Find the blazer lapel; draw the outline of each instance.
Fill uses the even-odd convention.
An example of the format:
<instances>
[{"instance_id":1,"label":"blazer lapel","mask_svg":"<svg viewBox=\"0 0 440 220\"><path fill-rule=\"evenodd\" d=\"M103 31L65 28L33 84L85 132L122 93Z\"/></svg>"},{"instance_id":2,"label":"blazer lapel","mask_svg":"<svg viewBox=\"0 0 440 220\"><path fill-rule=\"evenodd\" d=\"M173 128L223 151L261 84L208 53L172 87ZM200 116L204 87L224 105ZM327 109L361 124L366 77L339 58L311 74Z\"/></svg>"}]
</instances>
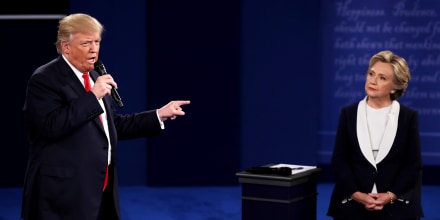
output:
<instances>
[{"instance_id":1,"label":"blazer lapel","mask_svg":"<svg viewBox=\"0 0 440 220\"><path fill-rule=\"evenodd\" d=\"M357 112L357 135L360 148L364 156L369 162L372 165L377 169L371 146L370 136L367 123L366 112L366 96L364 99L359 102Z\"/></svg>"},{"instance_id":2,"label":"blazer lapel","mask_svg":"<svg viewBox=\"0 0 440 220\"><path fill-rule=\"evenodd\" d=\"M115 124L114 126L112 111L113 113L112 103L113 105L113 99L110 97L112 96L104 96L103 99L102 98L104 104L107 117L107 121L108 125L110 142L111 142L112 146L116 146L116 138L115 140L116 135ZM96 71L90 71L89 73L94 82L96 80L99 75ZM101 126L104 132L104 130L102 124L101 125Z\"/></svg>"},{"instance_id":3,"label":"blazer lapel","mask_svg":"<svg viewBox=\"0 0 440 220\"><path fill-rule=\"evenodd\" d=\"M65 81L75 92L78 96L85 93L85 89L83 84L78 80L75 74L69 65L62 57L63 56L59 56L57 61L59 64L60 68L64 69L61 71L65 76L66 81ZM97 126L101 128L102 132L105 134L105 132L102 123L99 118L98 116L94 121L94 122ZM90 71L90 75L95 82L98 75L96 72Z\"/></svg>"},{"instance_id":4,"label":"blazer lapel","mask_svg":"<svg viewBox=\"0 0 440 220\"><path fill-rule=\"evenodd\" d=\"M75 74L67 62L60 56L59 55L57 62L59 63L59 67L62 69L61 73L64 74L65 78L65 82L74 90L76 94L80 95L84 93L85 92L85 88L77 78Z\"/></svg>"},{"instance_id":5,"label":"blazer lapel","mask_svg":"<svg viewBox=\"0 0 440 220\"><path fill-rule=\"evenodd\" d=\"M397 132L398 122L398 118L400 110L400 104L395 100L393 101L390 112L388 115L386 126L376 159L375 160L372 152L370 136L367 123L366 112L366 97L361 101L359 102L357 114L357 135L360 147L363 154L366 159L377 169L376 164L382 161L386 156L389 152L392 146Z\"/></svg>"},{"instance_id":6,"label":"blazer lapel","mask_svg":"<svg viewBox=\"0 0 440 220\"><path fill-rule=\"evenodd\" d=\"M390 112L388 115L386 126L384 133L376 159L376 163L378 163L382 161L386 156L389 152L393 144L396 135L398 124L398 120L400 109L400 105L395 99L392 104Z\"/></svg>"}]
</instances>

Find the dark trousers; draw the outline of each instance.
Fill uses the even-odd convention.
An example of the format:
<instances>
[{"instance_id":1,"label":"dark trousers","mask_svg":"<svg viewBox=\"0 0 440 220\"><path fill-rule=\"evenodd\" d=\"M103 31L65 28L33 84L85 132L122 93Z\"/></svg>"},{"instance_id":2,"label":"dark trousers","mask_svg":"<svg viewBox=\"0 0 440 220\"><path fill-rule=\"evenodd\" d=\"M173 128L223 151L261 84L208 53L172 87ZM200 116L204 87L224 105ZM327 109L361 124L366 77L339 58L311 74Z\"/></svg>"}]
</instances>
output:
<instances>
[{"instance_id":1,"label":"dark trousers","mask_svg":"<svg viewBox=\"0 0 440 220\"><path fill-rule=\"evenodd\" d=\"M113 186L114 188L113 181L113 170L114 170L112 166L114 165L110 164L109 167L108 185L107 186L103 193L99 215L97 220L119 220L119 219L116 212L115 206L115 202L113 196Z\"/></svg>"}]
</instances>

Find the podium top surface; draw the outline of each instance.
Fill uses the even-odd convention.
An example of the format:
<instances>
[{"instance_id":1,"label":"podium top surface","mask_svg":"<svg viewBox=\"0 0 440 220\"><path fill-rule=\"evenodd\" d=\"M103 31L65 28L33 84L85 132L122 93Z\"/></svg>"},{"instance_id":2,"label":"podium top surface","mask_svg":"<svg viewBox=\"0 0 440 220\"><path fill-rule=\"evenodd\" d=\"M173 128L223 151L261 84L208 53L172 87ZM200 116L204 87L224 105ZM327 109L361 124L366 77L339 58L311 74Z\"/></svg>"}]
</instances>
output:
<instances>
[{"instance_id":1,"label":"podium top surface","mask_svg":"<svg viewBox=\"0 0 440 220\"><path fill-rule=\"evenodd\" d=\"M306 182L312 181L316 181L319 176L321 172L321 168L314 168L306 170L296 173L292 175L285 176L273 174L258 174L242 171L235 174L239 179L239 183L261 184L265 185L284 186L288 187Z\"/></svg>"}]
</instances>

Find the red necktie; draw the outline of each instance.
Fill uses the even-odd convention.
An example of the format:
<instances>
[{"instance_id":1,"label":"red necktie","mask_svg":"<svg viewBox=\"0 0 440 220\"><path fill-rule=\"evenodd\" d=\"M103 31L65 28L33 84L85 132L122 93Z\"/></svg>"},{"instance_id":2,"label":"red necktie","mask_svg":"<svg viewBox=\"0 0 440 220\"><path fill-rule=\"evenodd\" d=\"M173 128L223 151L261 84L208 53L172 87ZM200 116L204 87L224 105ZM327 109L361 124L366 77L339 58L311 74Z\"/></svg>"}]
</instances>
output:
<instances>
[{"instance_id":1,"label":"red necktie","mask_svg":"<svg viewBox=\"0 0 440 220\"><path fill-rule=\"evenodd\" d=\"M90 91L91 90L91 86L90 81L89 74L88 72L84 72L82 76L84 80L84 86L86 91ZM102 123L103 123L102 119L102 115L99 115L99 117Z\"/></svg>"},{"instance_id":2,"label":"red necktie","mask_svg":"<svg viewBox=\"0 0 440 220\"><path fill-rule=\"evenodd\" d=\"M84 80L84 86L86 91L90 91L91 90L91 86L89 77L89 73L88 72L84 72L82 76ZM104 191L108 183L108 165L106 169L106 174L104 183L103 190ZM102 117L100 114L99 117L101 121L101 123L103 123L102 118Z\"/></svg>"},{"instance_id":3,"label":"red necktie","mask_svg":"<svg viewBox=\"0 0 440 220\"><path fill-rule=\"evenodd\" d=\"M91 86L89 77L89 73L88 72L84 72L82 76L84 80L84 86L86 91L90 91L91 90Z\"/></svg>"}]
</instances>

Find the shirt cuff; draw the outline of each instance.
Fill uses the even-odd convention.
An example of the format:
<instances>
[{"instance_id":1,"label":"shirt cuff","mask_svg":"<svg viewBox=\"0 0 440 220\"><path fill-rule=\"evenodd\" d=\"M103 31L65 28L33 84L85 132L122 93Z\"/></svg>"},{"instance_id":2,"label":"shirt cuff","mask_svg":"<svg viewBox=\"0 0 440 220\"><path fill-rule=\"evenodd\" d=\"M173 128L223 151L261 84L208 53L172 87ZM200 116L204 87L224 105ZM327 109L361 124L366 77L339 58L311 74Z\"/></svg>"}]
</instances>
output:
<instances>
[{"instance_id":1,"label":"shirt cuff","mask_svg":"<svg viewBox=\"0 0 440 220\"><path fill-rule=\"evenodd\" d=\"M159 110L156 110L156 114L162 130L163 128L164 130L164 125L163 120L162 122L159 116L158 111Z\"/></svg>"}]
</instances>

